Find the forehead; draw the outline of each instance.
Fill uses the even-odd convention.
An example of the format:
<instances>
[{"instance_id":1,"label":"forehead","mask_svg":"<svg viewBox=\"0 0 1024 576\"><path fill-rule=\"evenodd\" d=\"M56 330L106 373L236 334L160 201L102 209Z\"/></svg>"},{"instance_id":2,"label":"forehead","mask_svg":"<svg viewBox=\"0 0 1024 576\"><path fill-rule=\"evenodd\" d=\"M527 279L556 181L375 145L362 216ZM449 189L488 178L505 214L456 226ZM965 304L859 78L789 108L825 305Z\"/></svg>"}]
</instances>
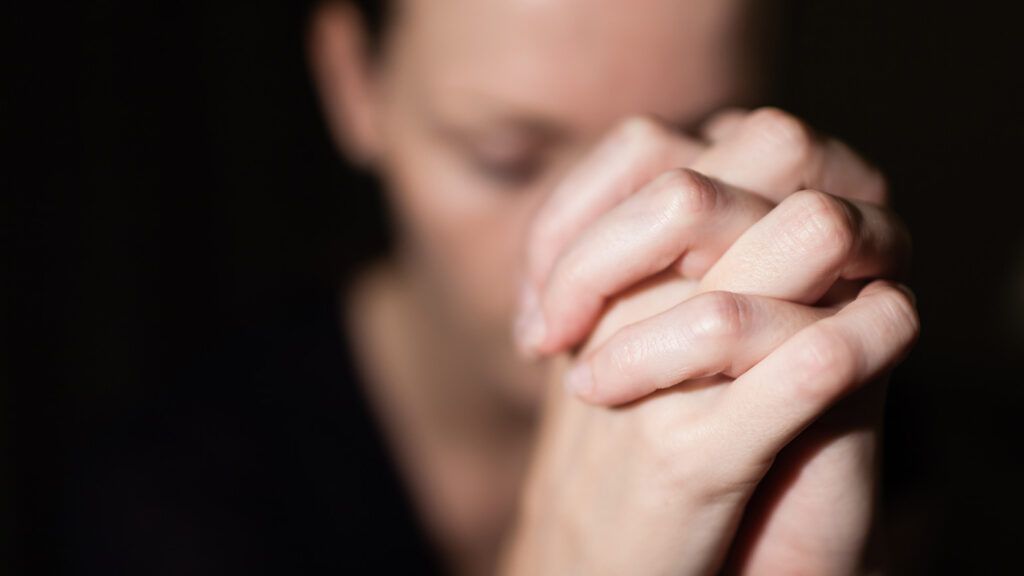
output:
<instances>
[{"instance_id":1,"label":"forehead","mask_svg":"<svg viewBox=\"0 0 1024 576\"><path fill-rule=\"evenodd\" d=\"M395 59L406 65L419 96L435 107L462 114L505 108L522 110L570 124L576 129L599 129L625 114L650 113L681 122L703 113L736 90L739 83L744 0L404 0L396 25Z\"/></svg>"}]
</instances>

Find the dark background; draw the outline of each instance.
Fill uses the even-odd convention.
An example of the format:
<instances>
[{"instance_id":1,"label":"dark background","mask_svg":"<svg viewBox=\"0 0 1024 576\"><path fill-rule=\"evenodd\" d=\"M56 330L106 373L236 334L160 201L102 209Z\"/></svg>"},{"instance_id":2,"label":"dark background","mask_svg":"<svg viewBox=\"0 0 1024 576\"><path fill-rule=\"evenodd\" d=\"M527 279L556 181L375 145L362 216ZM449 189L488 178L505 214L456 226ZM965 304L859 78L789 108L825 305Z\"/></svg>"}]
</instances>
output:
<instances>
[{"instance_id":1,"label":"dark background","mask_svg":"<svg viewBox=\"0 0 1024 576\"><path fill-rule=\"evenodd\" d=\"M15 249L4 261L4 422L6 426L2 554L16 573L79 572L81 520L73 512L91 497L86 479L119 475L136 453L158 453L189 433L197 412L232 422L253 393L243 341L252 334L278 333L332 299L346 272L385 246L384 220L371 184L337 161L318 115L304 62L303 29L309 3L275 0L244 3L105 1L27 6L4 17L4 94L0 129L14 154L4 154L4 242ZM915 234L916 260L913 278L923 319L923 339L891 387L885 474L885 532L896 574L999 573L1018 563L1024 486L1018 428L1024 393L1017 368L1024 348L1024 228L1021 224L1021 65L1018 21L997 8L1009 4L811 0L790 2L773 101L852 143L888 171L898 207ZM203 471L219 454L180 455L177 465ZM243 480L244 466L219 463L221 481ZM93 530L101 531L117 518L97 518ZM121 453L125 437L132 439L132 452Z\"/></svg>"}]
</instances>

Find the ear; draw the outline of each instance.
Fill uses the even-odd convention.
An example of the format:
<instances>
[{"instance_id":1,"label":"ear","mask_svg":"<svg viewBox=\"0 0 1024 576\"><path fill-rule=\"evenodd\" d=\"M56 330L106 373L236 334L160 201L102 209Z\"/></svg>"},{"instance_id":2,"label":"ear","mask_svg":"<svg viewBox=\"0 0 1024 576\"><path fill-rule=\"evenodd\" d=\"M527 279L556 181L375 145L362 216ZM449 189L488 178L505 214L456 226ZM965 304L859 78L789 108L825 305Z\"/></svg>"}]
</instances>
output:
<instances>
[{"instance_id":1,"label":"ear","mask_svg":"<svg viewBox=\"0 0 1024 576\"><path fill-rule=\"evenodd\" d=\"M348 158L357 164L368 165L377 157L380 148L377 111L376 85L367 36L359 10L349 2L321 2L311 15L307 46L309 62L329 129L335 143Z\"/></svg>"}]
</instances>

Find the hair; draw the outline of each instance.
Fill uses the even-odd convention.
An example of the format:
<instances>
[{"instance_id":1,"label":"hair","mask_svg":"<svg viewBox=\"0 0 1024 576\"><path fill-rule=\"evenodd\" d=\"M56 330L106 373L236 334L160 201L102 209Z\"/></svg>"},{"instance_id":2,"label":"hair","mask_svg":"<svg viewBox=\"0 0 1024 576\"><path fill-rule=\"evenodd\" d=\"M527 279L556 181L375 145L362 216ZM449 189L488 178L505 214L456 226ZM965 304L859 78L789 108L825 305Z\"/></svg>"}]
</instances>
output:
<instances>
[{"instance_id":1,"label":"hair","mask_svg":"<svg viewBox=\"0 0 1024 576\"><path fill-rule=\"evenodd\" d=\"M373 52L378 52L382 45L384 37L392 15L392 0L341 0L351 3L360 13L364 22L370 47Z\"/></svg>"}]
</instances>

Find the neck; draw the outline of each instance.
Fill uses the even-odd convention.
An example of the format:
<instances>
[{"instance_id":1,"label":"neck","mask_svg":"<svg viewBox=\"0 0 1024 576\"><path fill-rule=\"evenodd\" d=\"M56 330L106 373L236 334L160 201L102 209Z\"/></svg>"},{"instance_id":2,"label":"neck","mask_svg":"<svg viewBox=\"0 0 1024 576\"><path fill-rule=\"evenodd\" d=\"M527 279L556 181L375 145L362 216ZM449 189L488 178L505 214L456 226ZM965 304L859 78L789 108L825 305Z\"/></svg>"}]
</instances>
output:
<instances>
[{"instance_id":1,"label":"neck","mask_svg":"<svg viewBox=\"0 0 1024 576\"><path fill-rule=\"evenodd\" d=\"M487 368L467 359L490 357L444 317L443 309L417 274L406 265L382 265L367 273L354 288L349 299L350 329L357 356L367 380L367 394L422 515L461 572L488 572L496 544L513 508L534 424L532 415L519 408L494 386L486 385L505 375L487 373Z\"/></svg>"}]
</instances>

